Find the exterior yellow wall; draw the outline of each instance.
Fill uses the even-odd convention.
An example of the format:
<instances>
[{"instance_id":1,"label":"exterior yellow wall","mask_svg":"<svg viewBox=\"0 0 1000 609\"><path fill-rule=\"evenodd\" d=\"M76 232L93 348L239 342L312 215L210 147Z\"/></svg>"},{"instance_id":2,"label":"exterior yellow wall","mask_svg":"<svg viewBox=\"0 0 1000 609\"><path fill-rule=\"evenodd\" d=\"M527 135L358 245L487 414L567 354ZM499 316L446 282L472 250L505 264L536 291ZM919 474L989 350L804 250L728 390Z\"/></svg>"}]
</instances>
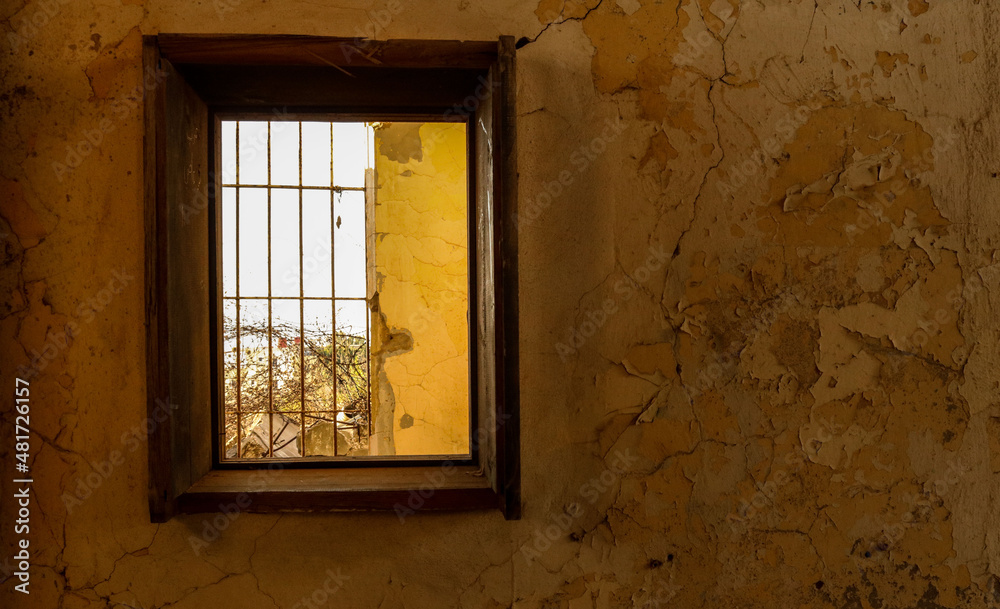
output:
<instances>
[{"instance_id":1,"label":"exterior yellow wall","mask_svg":"<svg viewBox=\"0 0 1000 609\"><path fill-rule=\"evenodd\" d=\"M493 0L208 0L10 0L0 4L0 405L0 575L13 563L12 409L17 366L32 366L32 593L28 598L0 584L0 607L20 609L351 607L360 609L881 608L996 607L1000 599L1000 186L1000 37L996 2L973 0ZM159 32L293 34L388 38L495 39L500 33L526 38L517 65L523 520L507 523L497 511L396 517L392 512L324 515L230 512L178 517L158 526L148 523L147 489L141 96L158 81L141 73L141 35Z\"/></svg>"},{"instance_id":2,"label":"exterior yellow wall","mask_svg":"<svg viewBox=\"0 0 1000 609\"><path fill-rule=\"evenodd\" d=\"M374 443L384 455L388 444L382 419L391 419L392 455L466 454L469 450L468 251L466 153L466 136L464 123L385 123L375 129L375 202L373 215L375 279L380 314L373 314L372 377L379 386L373 388Z\"/></svg>"}]
</instances>

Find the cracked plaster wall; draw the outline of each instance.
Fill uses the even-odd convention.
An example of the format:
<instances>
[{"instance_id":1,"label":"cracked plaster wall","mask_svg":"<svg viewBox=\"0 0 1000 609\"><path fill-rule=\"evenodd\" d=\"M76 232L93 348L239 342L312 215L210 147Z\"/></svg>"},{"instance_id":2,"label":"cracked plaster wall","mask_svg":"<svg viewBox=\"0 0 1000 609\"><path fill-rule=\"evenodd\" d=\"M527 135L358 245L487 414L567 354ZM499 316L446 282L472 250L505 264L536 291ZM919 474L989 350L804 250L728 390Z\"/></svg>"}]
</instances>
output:
<instances>
[{"instance_id":1,"label":"cracked plaster wall","mask_svg":"<svg viewBox=\"0 0 1000 609\"><path fill-rule=\"evenodd\" d=\"M323 585L331 568L349 576L326 606L431 608L450 607L985 607L1000 604L998 344L997 243L997 14L986 0L772 0L410 1L390 2L87 0L72 3L13 0L3 4L2 121L0 125L2 387L12 387L15 366L33 366L34 575L30 599L0 589L0 605L20 607L291 607ZM147 524L144 436L140 35L161 32L291 33L355 36L487 39L506 33L528 39L518 58L524 519L511 524L495 513L413 516L401 523L393 514L239 515L196 555L190 543L210 517L181 517L161 526ZM3 522L12 521L12 501L1 501Z\"/></svg>"},{"instance_id":2,"label":"cracked plaster wall","mask_svg":"<svg viewBox=\"0 0 1000 609\"><path fill-rule=\"evenodd\" d=\"M377 379L372 402L373 442L381 454L414 455L464 454L469 452L468 247L466 156L465 124L459 123L384 123L375 129L375 200L373 214L374 288L378 293L378 315L373 310L372 379Z\"/></svg>"}]
</instances>

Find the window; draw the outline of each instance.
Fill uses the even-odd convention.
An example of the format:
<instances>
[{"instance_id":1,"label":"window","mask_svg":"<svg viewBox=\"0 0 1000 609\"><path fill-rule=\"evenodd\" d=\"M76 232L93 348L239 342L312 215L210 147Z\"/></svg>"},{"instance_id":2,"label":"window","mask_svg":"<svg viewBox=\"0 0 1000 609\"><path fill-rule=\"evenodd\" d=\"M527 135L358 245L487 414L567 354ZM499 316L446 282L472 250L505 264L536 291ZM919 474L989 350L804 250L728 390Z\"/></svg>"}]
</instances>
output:
<instances>
[{"instance_id":1,"label":"window","mask_svg":"<svg viewBox=\"0 0 1000 609\"><path fill-rule=\"evenodd\" d=\"M325 116L280 120L244 120L237 114L217 121L222 153L215 168L222 181L221 242L222 267L223 421L225 445L217 449L224 463L266 459L329 461L421 456L470 460L468 205L467 142L464 122L334 122Z\"/></svg>"},{"instance_id":2,"label":"window","mask_svg":"<svg viewBox=\"0 0 1000 609\"><path fill-rule=\"evenodd\" d=\"M501 509L507 518L519 518L516 200L513 91L513 42L390 41L380 42L289 36L196 36L163 34L143 39L146 70L159 70L163 83L146 94L147 299L147 395L151 417L167 399L175 408L149 435L151 520L164 521L174 514L213 511L237 500L249 510L426 509Z\"/></svg>"}]
</instances>

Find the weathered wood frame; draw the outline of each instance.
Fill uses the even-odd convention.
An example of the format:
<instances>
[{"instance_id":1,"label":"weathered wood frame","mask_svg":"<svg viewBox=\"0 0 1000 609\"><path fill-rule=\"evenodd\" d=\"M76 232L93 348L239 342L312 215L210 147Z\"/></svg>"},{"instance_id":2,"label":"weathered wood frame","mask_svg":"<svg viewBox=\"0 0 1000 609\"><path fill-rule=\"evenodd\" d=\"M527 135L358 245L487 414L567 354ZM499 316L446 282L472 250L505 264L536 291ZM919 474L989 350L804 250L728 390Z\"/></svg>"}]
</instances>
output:
<instances>
[{"instance_id":1,"label":"weathered wood frame","mask_svg":"<svg viewBox=\"0 0 1000 609\"><path fill-rule=\"evenodd\" d=\"M500 509L507 519L520 518L518 312L516 196L515 54L513 37L501 37L499 42L420 41L373 41L303 36L215 36L162 34L143 38L144 74L156 75L144 92L145 128L147 403L149 422L149 501L151 521L164 522L175 514L214 511L234 504L245 511L386 509L394 511ZM270 462L258 468L222 468L212 442L219 425L221 350L217 337L219 258L213 228L218 225L217 184L212 162L218 151L213 118L217 112L259 112L274 108L301 113L327 112L347 116L420 117L437 116L446 121L462 117L469 123L470 181L470 320L475 462L458 464L405 461L350 467L294 467Z\"/></svg>"}]
</instances>

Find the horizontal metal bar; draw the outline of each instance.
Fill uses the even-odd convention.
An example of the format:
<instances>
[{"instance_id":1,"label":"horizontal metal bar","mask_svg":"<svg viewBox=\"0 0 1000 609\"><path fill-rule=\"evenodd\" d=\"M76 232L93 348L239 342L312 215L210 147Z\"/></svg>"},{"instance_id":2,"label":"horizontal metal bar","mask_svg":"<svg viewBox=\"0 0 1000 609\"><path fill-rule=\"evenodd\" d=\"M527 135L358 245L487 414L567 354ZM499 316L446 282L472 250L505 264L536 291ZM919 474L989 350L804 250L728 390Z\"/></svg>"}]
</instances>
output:
<instances>
[{"instance_id":1,"label":"horizontal metal bar","mask_svg":"<svg viewBox=\"0 0 1000 609\"><path fill-rule=\"evenodd\" d=\"M327 410L319 411L309 410L305 411L305 416L318 417L324 415L336 414L341 412L346 413L362 413L367 411L364 409L350 409L346 410L340 409L335 410Z\"/></svg>"},{"instance_id":2,"label":"horizontal metal bar","mask_svg":"<svg viewBox=\"0 0 1000 609\"><path fill-rule=\"evenodd\" d=\"M362 187L330 186L280 185L270 184L222 184L222 188L262 188L300 190L315 190L341 192L348 191L358 191L363 192L366 188Z\"/></svg>"},{"instance_id":3,"label":"horizontal metal bar","mask_svg":"<svg viewBox=\"0 0 1000 609\"><path fill-rule=\"evenodd\" d=\"M366 297L309 297L305 296L301 297L295 296L241 296L236 297L230 296L224 296L223 300L300 300L339 301L366 301Z\"/></svg>"},{"instance_id":4,"label":"horizontal metal bar","mask_svg":"<svg viewBox=\"0 0 1000 609\"><path fill-rule=\"evenodd\" d=\"M338 409L334 410L330 409L320 410L306 410L305 414L309 416L314 416L334 414L342 412L347 413L360 413L367 412L367 410L363 408L357 409ZM260 414L270 412L281 413L286 414L290 413L295 414L299 414L300 410L243 410L241 414ZM236 414L236 412L232 410L226 410L230 414Z\"/></svg>"}]
</instances>

